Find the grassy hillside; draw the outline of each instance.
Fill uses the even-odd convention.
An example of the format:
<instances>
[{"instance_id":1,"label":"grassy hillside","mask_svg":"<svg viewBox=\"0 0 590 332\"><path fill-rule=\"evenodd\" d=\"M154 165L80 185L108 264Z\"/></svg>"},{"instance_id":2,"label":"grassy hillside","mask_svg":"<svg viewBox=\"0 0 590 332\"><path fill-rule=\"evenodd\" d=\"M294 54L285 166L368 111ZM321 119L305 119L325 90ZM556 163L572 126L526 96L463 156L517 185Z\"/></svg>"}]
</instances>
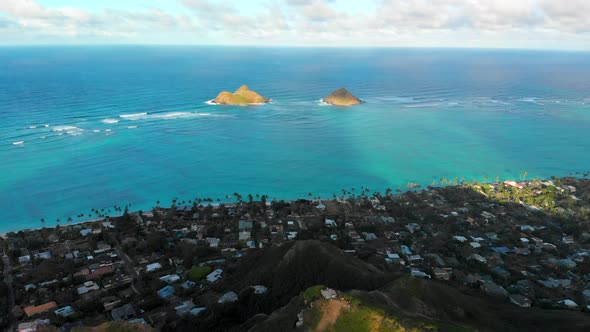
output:
<instances>
[{"instance_id":1,"label":"grassy hillside","mask_svg":"<svg viewBox=\"0 0 590 332\"><path fill-rule=\"evenodd\" d=\"M522 309L495 302L486 298L478 298L466 295L444 284L426 280L405 277L398 279L386 286L374 291L362 291L356 290L340 293L337 298L328 300L317 297L318 287L309 288L287 305L252 327L251 332L280 330L285 331L373 332L382 331L438 331L442 332L489 331L590 331L590 317L582 313L566 311L553 311L534 308ZM298 321L298 313L303 319L302 326L296 327L294 323ZM313 298L313 301L305 301L303 297Z\"/></svg>"}]
</instances>

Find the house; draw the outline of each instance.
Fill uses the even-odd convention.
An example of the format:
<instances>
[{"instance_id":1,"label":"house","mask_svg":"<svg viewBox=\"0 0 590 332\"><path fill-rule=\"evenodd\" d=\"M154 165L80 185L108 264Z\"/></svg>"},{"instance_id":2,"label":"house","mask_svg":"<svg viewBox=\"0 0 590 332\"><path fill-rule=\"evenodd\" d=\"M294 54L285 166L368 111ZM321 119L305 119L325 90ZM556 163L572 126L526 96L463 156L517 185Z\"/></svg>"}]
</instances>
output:
<instances>
[{"instance_id":1,"label":"house","mask_svg":"<svg viewBox=\"0 0 590 332\"><path fill-rule=\"evenodd\" d=\"M116 321L123 320L127 320L135 316L136 315L136 311L132 304L127 304L123 306L118 308L112 309L111 314L112 319Z\"/></svg>"},{"instance_id":2,"label":"house","mask_svg":"<svg viewBox=\"0 0 590 332\"><path fill-rule=\"evenodd\" d=\"M366 241L378 240L377 239L379 238L375 235L377 234L364 232L362 234Z\"/></svg>"},{"instance_id":3,"label":"house","mask_svg":"<svg viewBox=\"0 0 590 332\"><path fill-rule=\"evenodd\" d=\"M82 229L81 231L80 229L80 234L84 237L93 232L92 231L91 229Z\"/></svg>"},{"instance_id":4,"label":"house","mask_svg":"<svg viewBox=\"0 0 590 332\"><path fill-rule=\"evenodd\" d=\"M499 246L501 247L493 247L491 248L494 252L505 255L511 253L512 251L512 250L504 246Z\"/></svg>"},{"instance_id":5,"label":"house","mask_svg":"<svg viewBox=\"0 0 590 332\"><path fill-rule=\"evenodd\" d=\"M210 283L213 283L220 279L223 272L223 270L221 269L217 269L215 270L206 276L206 280Z\"/></svg>"},{"instance_id":6,"label":"house","mask_svg":"<svg viewBox=\"0 0 590 332\"><path fill-rule=\"evenodd\" d=\"M268 288L264 286L260 285L255 285L251 287L254 289L254 294L260 295L264 294L268 292Z\"/></svg>"},{"instance_id":7,"label":"house","mask_svg":"<svg viewBox=\"0 0 590 332\"><path fill-rule=\"evenodd\" d=\"M289 231L291 232L287 232L287 239L292 240L296 238L298 234L298 232L294 231Z\"/></svg>"},{"instance_id":8,"label":"house","mask_svg":"<svg viewBox=\"0 0 590 332\"><path fill-rule=\"evenodd\" d=\"M66 317L73 315L75 313L74 309L70 306L65 306L67 307L63 307L54 311L55 314L59 316Z\"/></svg>"},{"instance_id":9,"label":"house","mask_svg":"<svg viewBox=\"0 0 590 332\"><path fill-rule=\"evenodd\" d=\"M218 303L220 304L237 302L238 300L238 295L234 292L227 292L218 299Z\"/></svg>"},{"instance_id":10,"label":"house","mask_svg":"<svg viewBox=\"0 0 590 332\"><path fill-rule=\"evenodd\" d=\"M251 232L249 231L240 231L238 237L239 241L247 241L247 240L251 239Z\"/></svg>"},{"instance_id":11,"label":"house","mask_svg":"<svg viewBox=\"0 0 590 332\"><path fill-rule=\"evenodd\" d=\"M572 236L564 236L562 239L562 243L565 244L573 244L574 242L574 237Z\"/></svg>"},{"instance_id":12,"label":"house","mask_svg":"<svg viewBox=\"0 0 590 332\"><path fill-rule=\"evenodd\" d=\"M391 264L392 263L397 263L401 262L401 258L400 258L399 254L393 253L389 253L385 259L385 261Z\"/></svg>"},{"instance_id":13,"label":"house","mask_svg":"<svg viewBox=\"0 0 590 332\"><path fill-rule=\"evenodd\" d=\"M405 227L409 232L413 234L415 231L419 231L421 226L416 223L410 223L406 225L405 226Z\"/></svg>"},{"instance_id":14,"label":"house","mask_svg":"<svg viewBox=\"0 0 590 332\"><path fill-rule=\"evenodd\" d=\"M354 232L349 232L348 234L350 238L354 241L358 241L362 239L361 238L359 234L357 232L353 231Z\"/></svg>"},{"instance_id":15,"label":"house","mask_svg":"<svg viewBox=\"0 0 590 332\"><path fill-rule=\"evenodd\" d=\"M407 261L411 264L418 264L422 262L423 260L423 258L419 255L417 254L413 254L415 255L407 255Z\"/></svg>"},{"instance_id":16,"label":"house","mask_svg":"<svg viewBox=\"0 0 590 332\"><path fill-rule=\"evenodd\" d=\"M186 300L181 304L177 306L174 307L174 311L175 310L177 315L180 316L182 316L190 312L195 306L195 304L190 300Z\"/></svg>"},{"instance_id":17,"label":"house","mask_svg":"<svg viewBox=\"0 0 590 332\"><path fill-rule=\"evenodd\" d=\"M491 296L498 297L504 297L508 296L508 292L501 286L493 282L483 282L480 288L487 294Z\"/></svg>"},{"instance_id":18,"label":"house","mask_svg":"<svg viewBox=\"0 0 590 332\"><path fill-rule=\"evenodd\" d=\"M325 225L328 227L334 227L334 229L337 225L336 222L332 219L325 219Z\"/></svg>"},{"instance_id":19,"label":"house","mask_svg":"<svg viewBox=\"0 0 590 332\"><path fill-rule=\"evenodd\" d=\"M188 280L181 284L181 286L183 289L189 289L193 288L196 284L196 283L190 280Z\"/></svg>"},{"instance_id":20,"label":"house","mask_svg":"<svg viewBox=\"0 0 590 332\"><path fill-rule=\"evenodd\" d=\"M173 274L175 275L166 275L159 278L160 280L170 284L171 283L173 283L181 279L177 274Z\"/></svg>"},{"instance_id":21,"label":"house","mask_svg":"<svg viewBox=\"0 0 590 332\"><path fill-rule=\"evenodd\" d=\"M423 272L419 270L413 269L411 271L411 276L416 277L424 278L427 279L431 279L431 277L430 275Z\"/></svg>"},{"instance_id":22,"label":"house","mask_svg":"<svg viewBox=\"0 0 590 332\"><path fill-rule=\"evenodd\" d=\"M57 304L54 300L50 302L37 306L30 306L23 308L24 313L28 316L26 317L31 317L51 310L57 308Z\"/></svg>"},{"instance_id":23,"label":"house","mask_svg":"<svg viewBox=\"0 0 590 332\"><path fill-rule=\"evenodd\" d=\"M401 250L404 255L411 255L412 253L408 246L404 245L401 245Z\"/></svg>"},{"instance_id":24,"label":"house","mask_svg":"<svg viewBox=\"0 0 590 332\"><path fill-rule=\"evenodd\" d=\"M394 217L386 216L382 216L380 217L383 222L383 223L387 223L391 224L395 222L395 218Z\"/></svg>"},{"instance_id":25,"label":"house","mask_svg":"<svg viewBox=\"0 0 590 332\"><path fill-rule=\"evenodd\" d=\"M31 262L31 257L30 255L26 255L24 256L20 256L18 259L19 263L22 265L30 264Z\"/></svg>"},{"instance_id":26,"label":"house","mask_svg":"<svg viewBox=\"0 0 590 332\"><path fill-rule=\"evenodd\" d=\"M34 257L38 259L51 259L52 256L50 252L48 251L43 252L34 254Z\"/></svg>"},{"instance_id":27,"label":"house","mask_svg":"<svg viewBox=\"0 0 590 332\"><path fill-rule=\"evenodd\" d=\"M117 297L113 296L108 296L110 297L106 297L101 300L102 303L105 311L110 311L116 307L116 305L120 303L121 302Z\"/></svg>"},{"instance_id":28,"label":"house","mask_svg":"<svg viewBox=\"0 0 590 332\"><path fill-rule=\"evenodd\" d=\"M251 230L253 227L253 222L251 221L245 221L241 220L240 222L239 220L239 229L240 231L247 230Z\"/></svg>"},{"instance_id":29,"label":"house","mask_svg":"<svg viewBox=\"0 0 590 332\"><path fill-rule=\"evenodd\" d=\"M82 295L88 293L92 291L99 290L100 288L95 282L91 281L87 281L81 286L77 288L77 291L79 295Z\"/></svg>"},{"instance_id":30,"label":"house","mask_svg":"<svg viewBox=\"0 0 590 332\"><path fill-rule=\"evenodd\" d=\"M18 327L17 331L20 332L34 332L43 330L45 325L49 325L51 321L47 320L41 320L39 319L32 322L25 322L18 325Z\"/></svg>"},{"instance_id":31,"label":"house","mask_svg":"<svg viewBox=\"0 0 590 332\"><path fill-rule=\"evenodd\" d=\"M101 267L95 270L91 273L85 275L86 280L96 280L106 275L112 274L114 272L114 268L112 265L108 266Z\"/></svg>"},{"instance_id":32,"label":"house","mask_svg":"<svg viewBox=\"0 0 590 332\"><path fill-rule=\"evenodd\" d=\"M167 299L175 295L175 288L169 285L168 285L157 291L158 296L163 299Z\"/></svg>"},{"instance_id":33,"label":"house","mask_svg":"<svg viewBox=\"0 0 590 332\"><path fill-rule=\"evenodd\" d=\"M324 299L328 300L337 298L337 294L335 290L330 288L328 288L320 290L320 292Z\"/></svg>"},{"instance_id":34,"label":"house","mask_svg":"<svg viewBox=\"0 0 590 332\"><path fill-rule=\"evenodd\" d=\"M531 306L532 305L532 301L528 298L524 296L516 294L514 294L509 297L511 303L523 308L527 308Z\"/></svg>"},{"instance_id":35,"label":"house","mask_svg":"<svg viewBox=\"0 0 590 332\"><path fill-rule=\"evenodd\" d=\"M576 309L578 308L578 304L572 300L568 299L560 301L559 300L558 304L566 308L571 309Z\"/></svg>"},{"instance_id":36,"label":"house","mask_svg":"<svg viewBox=\"0 0 590 332\"><path fill-rule=\"evenodd\" d=\"M482 256L477 254L471 254L467 259L468 261L473 260L477 261L481 263L487 263L487 259Z\"/></svg>"},{"instance_id":37,"label":"house","mask_svg":"<svg viewBox=\"0 0 590 332\"><path fill-rule=\"evenodd\" d=\"M213 238L210 237L206 238L207 243L208 241L209 246L213 248L217 248L218 247L220 243L220 239L218 238Z\"/></svg>"},{"instance_id":38,"label":"house","mask_svg":"<svg viewBox=\"0 0 590 332\"><path fill-rule=\"evenodd\" d=\"M463 236L453 236L453 239L457 241L462 243L468 240L467 239L467 238Z\"/></svg>"},{"instance_id":39,"label":"house","mask_svg":"<svg viewBox=\"0 0 590 332\"><path fill-rule=\"evenodd\" d=\"M207 311L207 308L205 307L196 307L189 311L189 314L193 316L197 316L206 311Z\"/></svg>"},{"instance_id":40,"label":"house","mask_svg":"<svg viewBox=\"0 0 590 332\"><path fill-rule=\"evenodd\" d=\"M152 272L161 269L162 267L160 263L156 262L157 263L153 263L146 266L146 272Z\"/></svg>"},{"instance_id":41,"label":"house","mask_svg":"<svg viewBox=\"0 0 590 332\"><path fill-rule=\"evenodd\" d=\"M436 279L449 281L452 275L452 269L450 268L434 268L433 271L434 276Z\"/></svg>"}]
</instances>

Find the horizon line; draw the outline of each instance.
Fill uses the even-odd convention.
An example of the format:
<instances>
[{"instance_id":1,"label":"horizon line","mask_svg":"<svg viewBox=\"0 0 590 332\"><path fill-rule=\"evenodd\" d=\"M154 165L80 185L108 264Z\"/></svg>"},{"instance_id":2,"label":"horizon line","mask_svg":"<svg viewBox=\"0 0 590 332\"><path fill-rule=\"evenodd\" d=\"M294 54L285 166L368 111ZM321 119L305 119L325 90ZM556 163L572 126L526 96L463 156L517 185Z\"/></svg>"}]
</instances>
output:
<instances>
[{"instance_id":1,"label":"horizon line","mask_svg":"<svg viewBox=\"0 0 590 332\"><path fill-rule=\"evenodd\" d=\"M526 51L538 51L572 53L590 53L590 48L582 49L568 48L564 49L548 48L510 47L486 47L452 46L406 46L400 45L396 46L374 45L363 45L359 46L351 45L266 45L254 44L250 45L242 44L180 44L136 43L81 43L49 44L35 43L33 44L0 44L0 48L13 48L56 47L204 47L209 48L214 47L225 48L287 48L310 49L422 49L455 50L497 50Z\"/></svg>"}]
</instances>

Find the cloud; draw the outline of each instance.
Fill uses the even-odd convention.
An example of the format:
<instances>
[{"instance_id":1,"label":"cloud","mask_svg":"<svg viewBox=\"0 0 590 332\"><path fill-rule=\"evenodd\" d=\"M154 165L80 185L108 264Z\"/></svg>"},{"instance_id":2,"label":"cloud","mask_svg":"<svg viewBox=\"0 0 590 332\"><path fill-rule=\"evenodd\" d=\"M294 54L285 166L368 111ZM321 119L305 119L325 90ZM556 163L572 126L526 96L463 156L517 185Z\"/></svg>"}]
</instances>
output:
<instances>
[{"instance_id":1,"label":"cloud","mask_svg":"<svg viewBox=\"0 0 590 332\"><path fill-rule=\"evenodd\" d=\"M347 0L257 0L261 2L206 0L176 0L173 7L168 0L161 0L162 8L119 9L115 8L91 11L80 6L42 6L38 0L0 0L0 36L47 36L75 40L124 40L129 42L148 43L158 35L166 42L183 43L297 45L468 46L473 44L480 46L521 46L543 44L551 46L554 41L571 41L572 45L581 45L590 39L590 1L585 0L364 0L364 4Z\"/></svg>"},{"instance_id":2,"label":"cloud","mask_svg":"<svg viewBox=\"0 0 590 332\"><path fill-rule=\"evenodd\" d=\"M282 35L290 30L290 26L282 8L276 4L267 4L263 6L256 13L248 15L240 13L240 8L236 6L225 3L220 3L208 0L183 0L183 4L193 11L197 17L199 26L205 31L209 31L213 33L219 33L228 38L236 40L246 38L246 40L254 41L261 38L273 38Z\"/></svg>"},{"instance_id":3,"label":"cloud","mask_svg":"<svg viewBox=\"0 0 590 332\"><path fill-rule=\"evenodd\" d=\"M48 8L43 6L34 0L1 0L0 5L0 13L4 14L6 20L10 20L12 25L3 27L20 31L20 33L28 35L73 37L88 36L130 38L142 32L158 30L193 29L194 25L190 17L183 15L172 15L156 8L133 11L127 11L112 9L106 9L97 13L74 7L58 7Z\"/></svg>"}]
</instances>

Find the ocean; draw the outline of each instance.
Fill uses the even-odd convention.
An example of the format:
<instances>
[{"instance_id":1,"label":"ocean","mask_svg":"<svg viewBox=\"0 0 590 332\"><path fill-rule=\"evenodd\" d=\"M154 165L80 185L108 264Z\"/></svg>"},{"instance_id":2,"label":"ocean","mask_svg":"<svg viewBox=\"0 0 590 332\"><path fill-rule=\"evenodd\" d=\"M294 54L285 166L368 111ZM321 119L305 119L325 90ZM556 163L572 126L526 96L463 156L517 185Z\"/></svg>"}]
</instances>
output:
<instances>
[{"instance_id":1,"label":"ocean","mask_svg":"<svg viewBox=\"0 0 590 332\"><path fill-rule=\"evenodd\" d=\"M0 47L0 232L52 225L93 218L93 208L115 216L114 206L130 205L130 210L148 210L157 204L168 207L174 198L191 201L198 197L233 201L232 193L268 195L269 199L289 199L320 196L327 199L345 189L383 191L388 188L405 190L409 182L428 185L443 179L512 179L561 176L590 170L590 53L504 50L345 48L293 48L83 46L75 47ZM273 100L270 104L252 107L232 107L206 104L222 90L234 91L243 84ZM319 100L342 86L367 103L349 109L323 105Z\"/></svg>"}]
</instances>

